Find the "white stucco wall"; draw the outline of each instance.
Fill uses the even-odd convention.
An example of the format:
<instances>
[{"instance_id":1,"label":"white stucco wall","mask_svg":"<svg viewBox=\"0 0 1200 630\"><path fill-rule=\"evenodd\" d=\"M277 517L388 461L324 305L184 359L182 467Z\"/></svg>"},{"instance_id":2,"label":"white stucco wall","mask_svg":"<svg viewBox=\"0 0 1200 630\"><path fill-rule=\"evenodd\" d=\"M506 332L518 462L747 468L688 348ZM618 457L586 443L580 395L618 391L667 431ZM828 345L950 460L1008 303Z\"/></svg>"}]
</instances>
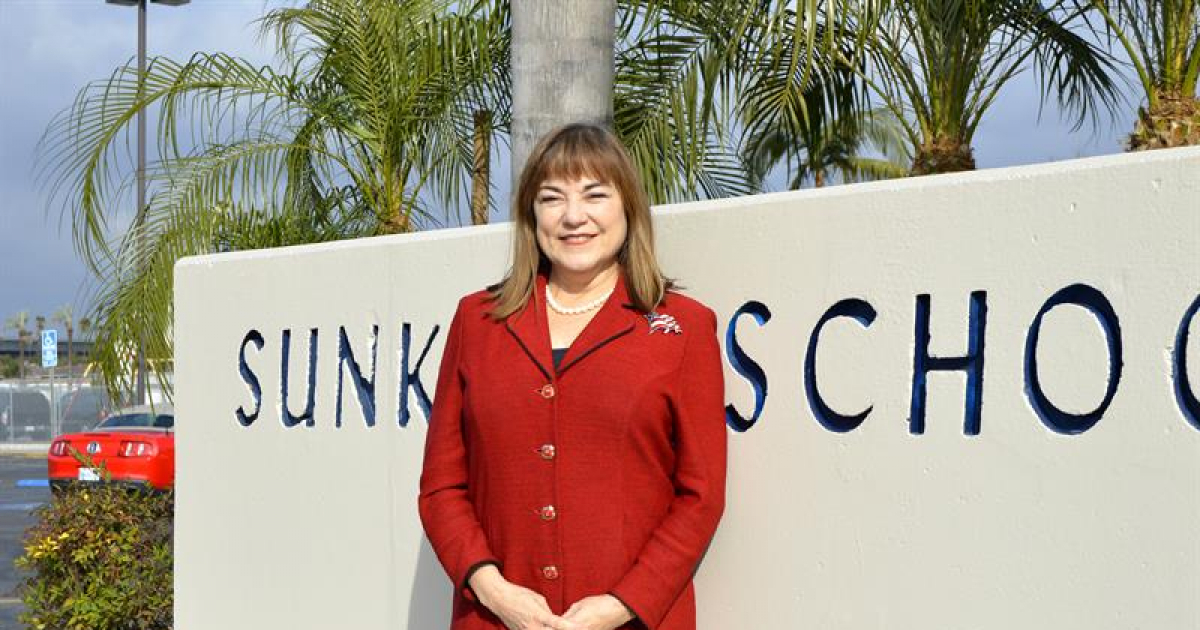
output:
<instances>
[{"instance_id":1,"label":"white stucco wall","mask_svg":"<svg viewBox=\"0 0 1200 630\"><path fill-rule=\"evenodd\" d=\"M1200 394L1200 316L1181 326L1200 293L1200 150L1188 149L680 205L656 210L664 268L718 313L722 346L729 358L728 327L735 326L738 345L766 374L766 404L752 428L730 434L729 504L725 519L698 576L700 628L1200 629L1200 420L1188 416L1179 378L1191 374L1191 395ZM176 626L181 630L288 628L373 630L446 627L450 586L422 535L414 504L426 421L414 397L407 427L398 426L402 323L411 324L410 370L435 325L442 327L419 374L432 396L445 329L458 297L500 278L508 251L508 227L499 225L187 259L176 267L178 486L176 537ZM1113 308L1121 345L1120 372L1110 404L1093 427L1078 433L1055 431L1035 410L1027 373L1026 342L1039 308L1057 291L1077 283L1093 288ZM1076 415L1097 409L1108 390L1112 358L1100 317L1083 307L1065 303L1044 314L1036 355L1041 388L1053 406ZM984 359L978 435L964 432L966 373L929 371L924 432L914 434L911 419L919 295L928 295L931 356L952 357L967 354L972 291L986 307L986 326L976 325ZM868 303L876 315L868 327L842 316L825 323L816 348L815 386L830 407L846 415L872 407L860 427L834 432L819 423L804 381L804 359L815 325L829 307L850 297ZM335 426L339 328L344 326L356 360L369 373L373 325L378 325L375 427L367 427L347 370L341 428ZM281 336L291 330L289 405L294 414L304 407L309 329L318 328L314 425L285 428L280 419ZM259 331L265 345L245 344L245 366L261 382L261 412L249 427L238 422L235 409L253 410L255 399L239 369L239 353L250 330ZM754 410L755 385L728 365L726 398L745 417ZM733 314L748 301L761 302L772 313L765 325ZM1181 330L1190 335L1179 367Z\"/></svg>"}]
</instances>

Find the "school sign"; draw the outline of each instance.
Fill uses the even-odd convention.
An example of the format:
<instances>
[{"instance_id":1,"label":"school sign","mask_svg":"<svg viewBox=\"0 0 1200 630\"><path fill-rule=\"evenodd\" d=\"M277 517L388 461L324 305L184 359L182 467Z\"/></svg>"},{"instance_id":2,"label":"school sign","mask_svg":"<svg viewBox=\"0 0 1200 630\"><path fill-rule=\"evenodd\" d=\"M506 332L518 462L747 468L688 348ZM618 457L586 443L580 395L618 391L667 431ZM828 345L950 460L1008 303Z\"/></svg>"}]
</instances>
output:
<instances>
[{"instance_id":1,"label":"school sign","mask_svg":"<svg viewBox=\"0 0 1200 630\"><path fill-rule=\"evenodd\" d=\"M1200 627L1200 170L1200 149L1184 149L665 207L655 211L664 268L718 313L726 370L731 468L727 514L700 571L697 584L700 628L979 628L1151 629ZM451 588L422 535L415 504L423 443L445 332L458 297L499 279L507 261L509 227L501 225L187 259L176 267L177 437L176 624L180 630L343 627L364 630L445 628Z\"/></svg>"}]
</instances>

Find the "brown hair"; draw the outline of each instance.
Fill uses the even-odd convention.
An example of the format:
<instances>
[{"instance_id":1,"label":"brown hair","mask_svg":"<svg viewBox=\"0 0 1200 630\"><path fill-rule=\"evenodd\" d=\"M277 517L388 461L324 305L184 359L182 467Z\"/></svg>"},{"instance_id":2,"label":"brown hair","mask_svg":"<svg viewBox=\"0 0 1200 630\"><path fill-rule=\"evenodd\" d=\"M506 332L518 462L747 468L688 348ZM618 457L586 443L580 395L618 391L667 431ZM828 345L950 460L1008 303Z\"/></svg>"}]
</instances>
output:
<instances>
[{"instance_id":1,"label":"brown hair","mask_svg":"<svg viewBox=\"0 0 1200 630\"><path fill-rule=\"evenodd\" d=\"M586 176L615 187L620 195L627 224L627 238L618 253L618 261L625 276L630 301L641 312L650 312L660 303L666 291L674 287L674 283L662 274L655 255L653 228L648 200L638 175L623 145L609 130L593 124L575 123L557 128L542 138L532 151L521 173L512 207L513 233L512 261L507 275L500 283L489 288L493 305L489 314L496 319L503 319L524 307L532 296L538 271L549 271L550 263L537 244L534 200L538 189L545 180L558 178L573 180Z\"/></svg>"}]
</instances>

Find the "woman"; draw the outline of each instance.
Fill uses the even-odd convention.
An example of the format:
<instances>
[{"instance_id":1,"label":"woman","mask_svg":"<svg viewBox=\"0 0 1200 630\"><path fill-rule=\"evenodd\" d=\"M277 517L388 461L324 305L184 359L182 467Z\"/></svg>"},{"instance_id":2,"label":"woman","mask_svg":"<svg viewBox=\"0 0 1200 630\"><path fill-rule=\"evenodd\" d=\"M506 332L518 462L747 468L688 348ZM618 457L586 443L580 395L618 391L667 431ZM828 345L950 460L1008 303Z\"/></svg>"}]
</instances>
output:
<instances>
[{"instance_id":1,"label":"woman","mask_svg":"<svg viewBox=\"0 0 1200 630\"><path fill-rule=\"evenodd\" d=\"M502 283L461 299L445 345L425 451L418 508L429 540L456 588L451 629L692 630L696 625L691 577L717 526L724 504L726 452L722 371L712 310L672 290L656 263L649 204L620 141L603 128L576 123L551 132L535 148L522 172L513 209L515 238L510 272Z\"/></svg>"}]
</instances>

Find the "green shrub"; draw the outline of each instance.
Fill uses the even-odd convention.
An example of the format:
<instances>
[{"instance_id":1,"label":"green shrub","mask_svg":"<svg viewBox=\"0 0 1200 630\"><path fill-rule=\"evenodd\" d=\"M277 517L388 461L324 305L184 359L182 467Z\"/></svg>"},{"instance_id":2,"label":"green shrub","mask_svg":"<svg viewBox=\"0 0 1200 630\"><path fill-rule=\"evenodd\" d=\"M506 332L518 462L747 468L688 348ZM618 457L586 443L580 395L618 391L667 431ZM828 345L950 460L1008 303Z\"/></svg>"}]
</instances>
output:
<instances>
[{"instance_id":1,"label":"green shrub","mask_svg":"<svg viewBox=\"0 0 1200 630\"><path fill-rule=\"evenodd\" d=\"M20 372L19 361L15 358L7 356L0 356L0 378L16 378Z\"/></svg>"},{"instance_id":2,"label":"green shrub","mask_svg":"<svg viewBox=\"0 0 1200 630\"><path fill-rule=\"evenodd\" d=\"M152 492L108 484L77 487L58 493L51 502L37 509L38 523L26 532L23 553L16 565L29 573L20 589L26 610L21 619L29 628L42 630L160 630L172 627L172 562L173 492Z\"/></svg>"}]
</instances>

